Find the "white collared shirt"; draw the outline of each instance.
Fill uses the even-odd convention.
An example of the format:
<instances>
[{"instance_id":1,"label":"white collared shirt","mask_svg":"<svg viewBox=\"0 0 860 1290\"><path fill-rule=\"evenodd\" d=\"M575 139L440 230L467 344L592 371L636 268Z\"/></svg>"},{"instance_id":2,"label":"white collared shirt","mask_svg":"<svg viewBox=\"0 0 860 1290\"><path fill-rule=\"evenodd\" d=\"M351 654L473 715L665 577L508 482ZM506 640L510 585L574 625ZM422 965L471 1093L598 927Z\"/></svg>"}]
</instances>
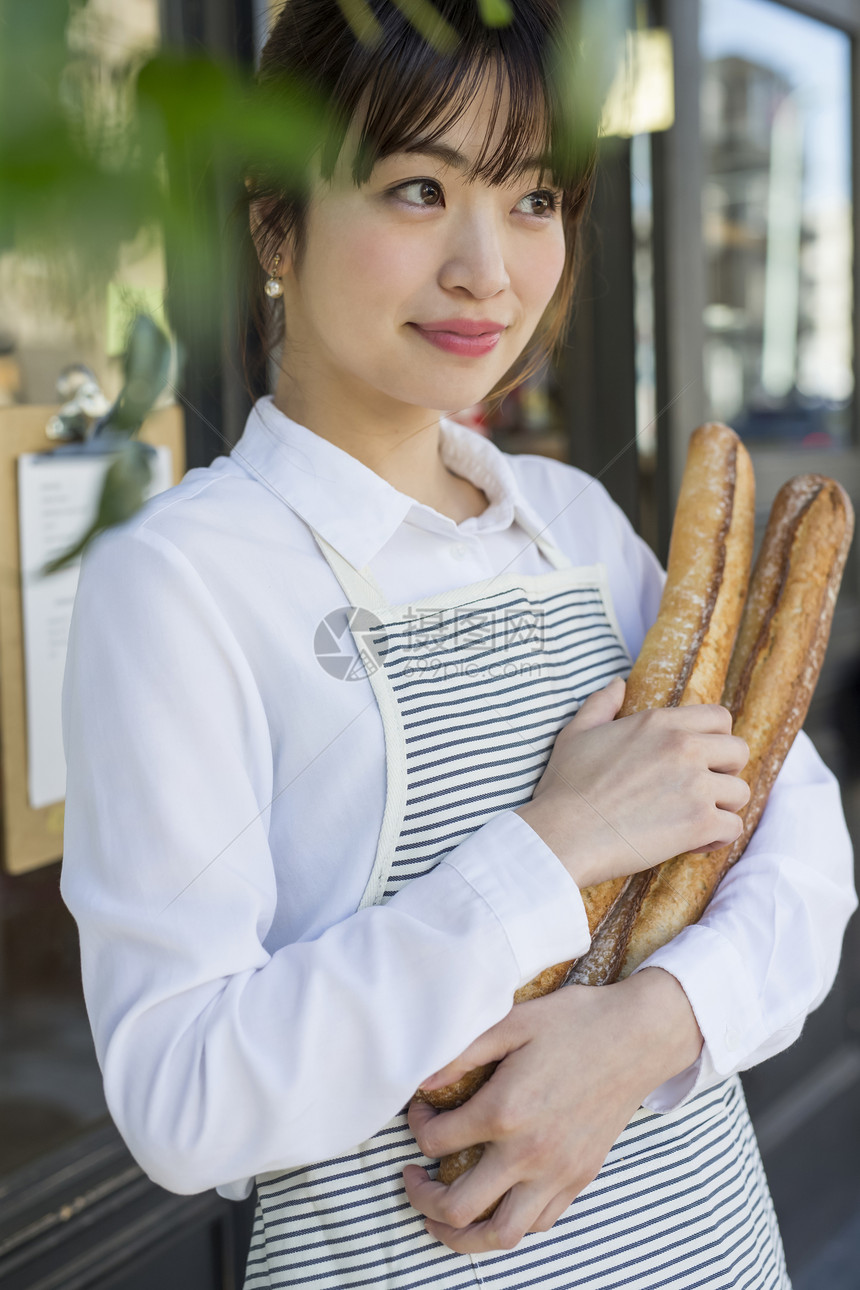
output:
<instances>
[{"instance_id":1,"label":"white collared shirt","mask_svg":"<svg viewBox=\"0 0 860 1290\"><path fill-rule=\"evenodd\" d=\"M153 1180L180 1194L216 1188L237 1200L248 1193L253 1177L341 1154L372 1135L407 1103L418 1084L508 1013L514 991L543 968L585 952L589 935L579 891L556 856L518 814L505 810L384 905L355 912L372 867L385 806L386 764L382 721L367 677L344 683L322 667L313 647L317 628L345 597L308 527L309 523L357 569L367 564L390 602L402 604L502 572L543 573L551 568L519 523L544 529L575 566L603 562L624 642L634 658L657 611L663 578L659 564L599 483L570 466L537 455L509 456L475 432L444 420L439 441L446 465L485 491L490 507L459 524L400 492L348 453L285 417L265 398L257 404L235 449L148 502L132 520L98 538L84 555L72 622L63 695L63 728L68 769L62 893L80 928L84 991L110 1111L132 1153ZM788 1046L834 982L844 927L855 906L850 846L835 780L802 734L790 753L744 860L726 877L703 919L650 958L683 984L706 1040L699 1061L646 1099L652 1110L671 1111L691 1094Z\"/></svg>"}]
</instances>

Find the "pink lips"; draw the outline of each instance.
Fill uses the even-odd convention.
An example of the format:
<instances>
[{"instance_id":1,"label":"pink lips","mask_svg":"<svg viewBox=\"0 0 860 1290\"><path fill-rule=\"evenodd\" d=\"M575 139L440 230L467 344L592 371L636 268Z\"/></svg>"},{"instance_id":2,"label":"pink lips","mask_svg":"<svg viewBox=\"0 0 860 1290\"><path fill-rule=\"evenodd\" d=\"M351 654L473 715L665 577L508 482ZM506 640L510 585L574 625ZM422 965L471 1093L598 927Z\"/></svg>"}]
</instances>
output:
<instances>
[{"instance_id":1,"label":"pink lips","mask_svg":"<svg viewBox=\"0 0 860 1290\"><path fill-rule=\"evenodd\" d=\"M470 320L459 318L454 318L425 324L410 324L426 341L447 352L465 356L480 356L491 352L497 344L501 334L505 329L505 325L488 320Z\"/></svg>"}]
</instances>

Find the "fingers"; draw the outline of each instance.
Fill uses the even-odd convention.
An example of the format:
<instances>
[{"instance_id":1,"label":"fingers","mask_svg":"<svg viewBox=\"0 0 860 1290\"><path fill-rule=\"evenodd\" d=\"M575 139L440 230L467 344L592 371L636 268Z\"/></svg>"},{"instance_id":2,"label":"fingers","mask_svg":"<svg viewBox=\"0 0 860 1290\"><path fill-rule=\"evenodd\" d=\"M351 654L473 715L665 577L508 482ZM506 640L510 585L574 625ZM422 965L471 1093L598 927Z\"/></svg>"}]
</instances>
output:
<instances>
[{"instance_id":1,"label":"fingers","mask_svg":"<svg viewBox=\"0 0 860 1290\"><path fill-rule=\"evenodd\" d=\"M589 729L605 724L613 720L620 708L625 695L626 683L619 677L615 677L605 688L595 691L587 697L569 724L575 724L577 731Z\"/></svg>"},{"instance_id":2,"label":"fingers","mask_svg":"<svg viewBox=\"0 0 860 1290\"><path fill-rule=\"evenodd\" d=\"M410 1129L424 1155L431 1159L438 1159L484 1142L494 1136L501 1136L501 1120L486 1111L486 1099L480 1095L485 1090L481 1090L461 1106L453 1110L440 1112L420 1100L413 1100L408 1108L407 1119Z\"/></svg>"},{"instance_id":3,"label":"fingers","mask_svg":"<svg viewBox=\"0 0 860 1290\"><path fill-rule=\"evenodd\" d=\"M461 1233L464 1228L486 1226L475 1222L478 1216L494 1204L505 1191L517 1183L515 1174L501 1166L493 1144L488 1144L479 1163L449 1185L431 1180L426 1170L414 1165L407 1165L403 1172L404 1185L410 1204L431 1222L445 1229Z\"/></svg>"},{"instance_id":4,"label":"fingers","mask_svg":"<svg viewBox=\"0 0 860 1290\"><path fill-rule=\"evenodd\" d=\"M570 1206L576 1198L576 1192L563 1191L553 1198L533 1223L529 1230L536 1233L549 1231Z\"/></svg>"},{"instance_id":5,"label":"fingers","mask_svg":"<svg viewBox=\"0 0 860 1290\"><path fill-rule=\"evenodd\" d=\"M743 830L743 820L735 813L719 810L716 813L717 827L712 841L725 845L733 843L740 837Z\"/></svg>"},{"instance_id":6,"label":"fingers","mask_svg":"<svg viewBox=\"0 0 860 1290\"><path fill-rule=\"evenodd\" d=\"M441 1113L430 1105L414 1098L410 1103L407 1110L407 1121L411 1132L421 1146L421 1141L428 1141L424 1132L427 1125ZM421 1147L422 1152L432 1159L439 1158L432 1153L426 1151Z\"/></svg>"},{"instance_id":7,"label":"fingers","mask_svg":"<svg viewBox=\"0 0 860 1290\"><path fill-rule=\"evenodd\" d=\"M739 812L748 804L751 793L750 788L746 781L732 774L710 774L713 785L712 791L715 804L720 810L727 812Z\"/></svg>"},{"instance_id":8,"label":"fingers","mask_svg":"<svg viewBox=\"0 0 860 1290\"><path fill-rule=\"evenodd\" d=\"M730 735L732 730L732 717L730 711L722 704L690 704L675 708L658 709L668 714L675 713L686 729L700 732Z\"/></svg>"},{"instance_id":9,"label":"fingers","mask_svg":"<svg viewBox=\"0 0 860 1290\"><path fill-rule=\"evenodd\" d=\"M730 735L704 735L707 766L713 771L735 775L742 771L747 764L750 754L749 746L741 737Z\"/></svg>"},{"instance_id":10,"label":"fingers","mask_svg":"<svg viewBox=\"0 0 860 1290\"><path fill-rule=\"evenodd\" d=\"M413 1171L416 1167L408 1165L403 1172L408 1194L413 1207L426 1215L425 1227L430 1235L458 1253L470 1254L496 1250L513 1250L529 1230L536 1230L535 1225L548 1208L546 1189L535 1183L517 1183L506 1192L492 1216L483 1222L458 1222L459 1218L468 1213L480 1213L498 1197L494 1196L478 1209L470 1198L466 1202L465 1195L458 1197L450 1195L461 1181L466 1182L467 1174L449 1187L427 1181L422 1185ZM447 1198L434 1191L441 1186L449 1194ZM478 1167L469 1173L477 1174Z\"/></svg>"}]
</instances>

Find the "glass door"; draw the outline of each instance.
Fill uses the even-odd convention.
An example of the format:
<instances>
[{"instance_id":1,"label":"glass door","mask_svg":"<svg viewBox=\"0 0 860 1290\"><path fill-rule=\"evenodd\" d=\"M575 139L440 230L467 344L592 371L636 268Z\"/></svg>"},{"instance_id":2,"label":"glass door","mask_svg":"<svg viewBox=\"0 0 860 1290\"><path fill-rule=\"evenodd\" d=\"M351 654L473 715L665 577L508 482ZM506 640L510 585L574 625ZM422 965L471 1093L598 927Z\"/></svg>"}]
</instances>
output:
<instances>
[{"instance_id":1,"label":"glass door","mask_svg":"<svg viewBox=\"0 0 860 1290\"><path fill-rule=\"evenodd\" d=\"M753 455L758 489L758 526L763 528L775 491L791 475L812 470L841 480L858 506L860 483L855 387L854 256L852 37L846 30L770 0L700 0L699 48L701 76L699 100L702 178L701 238L704 261L704 298L702 302L704 416L733 425ZM832 761L856 758L853 735L828 726L826 712L842 689L860 675L860 579L855 543L846 573L826 666L814 700L823 752Z\"/></svg>"},{"instance_id":2,"label":"glass door","mask_svg":"<svg viewBox=\"0 0 860 1290\"><path fill-rule=\"evenodd\" d=\"M707 414L732 424L751 449L814 452L851 447L854 376L852 321L851 43L847 33L765 0L702 0L700 38L702 64L701 123L705 171L702 198L706 276L704 372Z\"/></svg>"},{"instance_id":3,"label":"glass door","mask_svg":"<svg viewBox=\"0 0 860 1290\"><path fill-rule=\"evenodd\" d=\"M759 536L778 488L793 475L814 471L840 480L860 511L860 412L856 391L858 363L858 217L855 190L860 172L858 141L860 6L853 0L655 0L653 18L671 30L675 53L676 127L652 142L657 469L661 551L665 550L689 435L704 420L721 420L735 428L752 454L756 477ZM860 935L855 918L846 936L839 976L825 1003L810 1016L798 1043L744 1075L744 1083L784 1238L792 1280L799 1290L853 1285L857 1270L841 1266L837 1248L856 1227L860 1187ZM825 761L836 772L856 849L860 844L860 578L855 542L843 583L825 663L805 727Z\"/></svg>"},{"instance_id":4,"label":"glass door","mask_svg":"<svg viewBox=\"0 0 860 1290\"><path fill-rule=\"evenodd\" d=\"M701 0L699 42L701 63L702 243L704 252L703 365L705 416L732 424L754 456L759 492L759 524L763 523L776 489L785 478L806 470L839 477L856 500L859 480L856 438L852 162L852 39L846 31L768 0ZM858 567L855 557L848 568L827 675L834 682L840 666L850 667L858 629Z\"/></svg>"}]
</instances>

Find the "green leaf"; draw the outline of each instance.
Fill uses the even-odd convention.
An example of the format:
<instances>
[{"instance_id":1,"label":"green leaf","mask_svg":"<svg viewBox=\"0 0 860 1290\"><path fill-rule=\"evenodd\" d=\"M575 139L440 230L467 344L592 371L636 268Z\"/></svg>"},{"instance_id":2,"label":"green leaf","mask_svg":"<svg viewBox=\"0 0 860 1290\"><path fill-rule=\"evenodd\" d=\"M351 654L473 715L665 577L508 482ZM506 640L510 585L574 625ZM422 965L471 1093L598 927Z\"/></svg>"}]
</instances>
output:
<instances>
[{"instance_id":1,"label":"green leaf","mask_svg":"<svg viewBox=\"0 0 860 1290\"><path fill-rule=\"evenodd\" d=\"M147 315L139 314L133 323L124 362L124 384L116 402L99 424L99 430L116 431L130 435L136 433L166 384L170 361L170 344L165 335Z\"/></svg>"},{"instance_id":2,"label":"green leaf","mask_svg":"<svg viewBox=\"0 0 860 1290\"><path fill-rule=\"evenodd\" d=\"M41 567L41 575L47 576L66 567L78 557L98 534L131 518L142 507L151 478L151 453L148 446L133 438L118 453L105 474L94 520L82 537L71 547Z\"/></svg>"},{"instance_id":3,"label":"green leaf","mask_svg":"<svg viewBox=\"0 0 860 1290\"><path fill-rule=\"evenodd\" d=\"M513 21L514 13L510 0L478 0L479 11L483 22L489 27L501 27L508 26Z\"/></svg>"}]
</instances>

